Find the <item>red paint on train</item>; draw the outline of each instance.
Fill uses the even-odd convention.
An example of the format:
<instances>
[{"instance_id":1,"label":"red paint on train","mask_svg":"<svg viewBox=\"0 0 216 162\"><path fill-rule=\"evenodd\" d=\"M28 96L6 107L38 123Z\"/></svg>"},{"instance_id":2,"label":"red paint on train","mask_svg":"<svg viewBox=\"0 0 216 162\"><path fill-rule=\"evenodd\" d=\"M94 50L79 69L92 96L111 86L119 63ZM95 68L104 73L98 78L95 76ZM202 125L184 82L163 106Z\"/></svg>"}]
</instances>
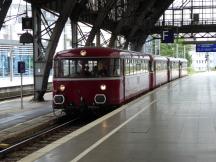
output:
<instances>
[{"instance_id":1,"label":"red paint on train","mask_svg":"<svg viewBox=\"0 0 216 162\"><path fill-rule=\"evenodd\" d=\"M90 107L118 106L141 94L153 89L174 79L187 75L186 69L187 67L187 62L185 59L169 58L158 56L154 56L141 53L120 50L108 48L79 48L75 49L67 50L57 53L54 57L54 66L53 89L53 109L63 109L68 112L85 107L92 108Z\"/></svg>"}]
</instances>

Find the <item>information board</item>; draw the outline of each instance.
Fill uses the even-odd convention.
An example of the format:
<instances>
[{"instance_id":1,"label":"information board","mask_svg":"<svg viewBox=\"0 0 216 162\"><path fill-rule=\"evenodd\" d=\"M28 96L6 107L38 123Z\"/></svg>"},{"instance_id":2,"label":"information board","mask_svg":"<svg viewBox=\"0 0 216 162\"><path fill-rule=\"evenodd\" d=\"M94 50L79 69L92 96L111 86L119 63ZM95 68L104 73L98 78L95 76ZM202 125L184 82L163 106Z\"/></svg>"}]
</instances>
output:
<instances>
[{"instance_id":1,"label":"information board","mask_svg":"<svg viewBox=\"0 0 216 162\"><path fill-rule=\"evenodd\" d=\"M196 52L216 52L216 44L196 44Z\"/></svg>"}]
</instances>

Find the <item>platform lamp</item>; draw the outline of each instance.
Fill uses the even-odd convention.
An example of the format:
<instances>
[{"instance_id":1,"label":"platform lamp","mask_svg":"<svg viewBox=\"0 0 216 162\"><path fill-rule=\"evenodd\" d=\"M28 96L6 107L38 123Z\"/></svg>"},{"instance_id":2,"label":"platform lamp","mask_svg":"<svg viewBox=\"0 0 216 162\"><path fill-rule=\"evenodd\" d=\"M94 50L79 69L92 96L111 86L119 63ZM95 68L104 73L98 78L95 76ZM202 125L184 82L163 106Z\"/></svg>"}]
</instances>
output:
<instances>
[{"instance_id":1,"label":"platform lamp","mask_svg":"<svg viewBox=\"0 0 216 162\"><path fill-rule=\"evenodd\" d=\"M33 37L31 33L28 33L28 31L24 32L26 33L21 34L20 39L20 43L27 44L25 43L29 44L27 43L33 43Z\"/></svg>"},{"instance_id":2,"label":"platform lamp","mask_svg":"<svg viewBox=\"0 0 216 162\"><path fill-rule=\"evenodd\" d=\"M33 38L32 34L28 32L28 29L33 29L32 28L32 18L28 17L24 17L23 19L22 17L22 29L25 30L27 29L27 31L25 33L21 34L20 39L20 43L24 43L22 44L29 43L33 43Z\"/></svg>"}]
</instances>

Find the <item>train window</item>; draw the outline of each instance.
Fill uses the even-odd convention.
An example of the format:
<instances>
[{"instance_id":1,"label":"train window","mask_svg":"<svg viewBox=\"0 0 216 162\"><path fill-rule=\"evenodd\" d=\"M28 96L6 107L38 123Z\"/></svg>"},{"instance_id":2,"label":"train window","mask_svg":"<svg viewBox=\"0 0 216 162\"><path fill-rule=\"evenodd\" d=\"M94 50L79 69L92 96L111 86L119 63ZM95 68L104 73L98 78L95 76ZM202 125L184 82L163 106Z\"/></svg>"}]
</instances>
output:
<instances>
[{"instance_id":1,"label":"train window","mask_svg":"<svg viewBox=\"0 0 216 162\"><path fill-rule=\"evenodd\" d=\"M138 74L141 73L141 60L136 60L136 71Z\"/></svg>"},{"instance_id":2,"label":"train window","mask_svg":"<svg viewBox=\"0 0 216 162\"><path fill-rule=\"evenodd\" d=\"M146 72L152 72L153 71L153 67L151 61L147 61L146 60L145 65Z\"/></svg>"},{"instance_id":3,"label":"train window","mask_svg":"<svg viewBox=\"0 0 216 162\"><path fill-rule=\"evenodd\" d=\"M143 68L142 66L142 72L146 73L147 71L147 63L144 59L142 63L143 65L142 64Z\"/></svg>"},{"instance_id":4,"label":"train window","mask_svg":"<svg viewBox=\"0 0 216 162\"><path fill-rule=\"evenodd\" d=\"M161 62L156 62L156 69L157 71L161 70Z\"/></svg>"},{"instance_id":5,"label":"train window","mask_svg":"<svg viewBox=\"0 0 216 162\"><path fill-rule=\"evenodd\" d=\"M140 60L140 72L143 73L144 72L143 68L144 70L143 66L144 68L144 60Z\"/></svg>"},{"instance_id":6,"label":"train window","mask_svg":"<svg viewBox=\"0 0 216 162\"><path fill-rule=\"evenodd\" d=\"M120 59L111 59L110 62L110 67L109 65L110 69L109 67L110 76L120 76Z\"/></svg>"},{"instance_id":7,"label":"train window","mask_svg":"<svg viewBox=\"0 0 216 162\"><path fill-rule=\"evenodd\" d=\"M54 63L54 77L57 77L60 72L59 73L60 67L59 69L60 64L59 66L59 61L55 60Z\"/></svg>"},{"instance_id":8,"label":"train window","mask_svg":"<svg viewBox=\"0 0 216 162\"><path fill-rule=\"evenodd\" d=\"M69 60L62 60L63 70L63 77L69 76Z\"/></svg>"},{"instance_id":9,"label":"train window","mask_svg":"<svg viewBox=\"0 0 216 162\"><path fill-rule=\"evenodd\" d=\"M146 74L148 71L148 62L150 62L145 60L143 61L144 63L144 69L143 69Z\"/></svg>"},{"instance_id":10,"label":"train window","mask_svg":"<svg viewBox=\"0 0 216 162\"><path fill-rule=\"evenodd\" d=\"M162 64L162 70L166 70L167 68L167 62L163 61Z\"/></svg>"},{"instance_id":11,"label":"train window","mask_svg":"<svg viewBox=\"0 0 216 162\"><path fill-rule=\"evenodd\" d=\"M55 77L63 77L78 78L93 77L91 78L100 77L109 77L120 76L121 74L121 64L120 59L105 59L101 58L83 59L79 59L75 58L77 59L68 59L60 60L59 63L56 61L54 62L55 72Z\"/></svg>"},{"instance_id":12,"label":"train window","mask_svg":"<svg viewBox=\"0 0 216 162\"><path fill-rule=\"evenodd\" d=\"M129 62L130 66L130 75L133 74L134 74L134 66L133 59L130 59L130 64Z\"/></svg>"},{"instance_id":13,"label":"train window","mask_svg":"<svg viewBox=\"0 0 216 162\"><path fill-rule=\"evenodd\" d=\"M71 60L69 60L70 62L70 71L69 69L70 73L70 76L75 74L76 72L76 68L75 70L76 65L75 67L75 61Z\"/></svg>"},{"instance_id":14,"label":"train window","mask_svg":"<svg viewBox=\"0 0 216 162\"><path fill-rule=\"evenodd\" d=\"M130 66L129 61L130 63L129 59L125 59L125 75L129 75L130 73Z\"/></svg>"},{"instance_id":15,"label":"train window","mask_svg":"<svg viewBox=\"0 0 216 162\"><path fill-rule=\"evenodd\" d=\"M134 74L137 74L137 69L136 64L137 66L137 60L134 59L133 62Z\"/></svg>"}]
</instances>

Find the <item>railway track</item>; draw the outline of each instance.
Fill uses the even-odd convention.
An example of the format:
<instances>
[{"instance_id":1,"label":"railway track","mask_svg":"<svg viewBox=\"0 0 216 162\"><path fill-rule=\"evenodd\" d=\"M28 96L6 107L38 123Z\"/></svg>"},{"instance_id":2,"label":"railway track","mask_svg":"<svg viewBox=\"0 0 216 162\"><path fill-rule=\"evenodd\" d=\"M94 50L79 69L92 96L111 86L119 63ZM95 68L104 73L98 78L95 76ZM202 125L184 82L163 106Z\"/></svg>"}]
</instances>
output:
<instances>
[{"instance_id":1,"label":"railway track","mask_svg":"<svg viewBox=\"0 0 216 162\"><path fill-rule=\"evenodd\" d=\"M93 120L86 121L88 120L83 121L79 118L74 118L74 119L67 121L64 122L54 127L48 128L47 129L42 131L27 138L20 140L19 141L4 149L0 150L0 161L3 162L12 162L17 161L30 154L59 139L87 124Z\"/></svg>"}]
</instances>

